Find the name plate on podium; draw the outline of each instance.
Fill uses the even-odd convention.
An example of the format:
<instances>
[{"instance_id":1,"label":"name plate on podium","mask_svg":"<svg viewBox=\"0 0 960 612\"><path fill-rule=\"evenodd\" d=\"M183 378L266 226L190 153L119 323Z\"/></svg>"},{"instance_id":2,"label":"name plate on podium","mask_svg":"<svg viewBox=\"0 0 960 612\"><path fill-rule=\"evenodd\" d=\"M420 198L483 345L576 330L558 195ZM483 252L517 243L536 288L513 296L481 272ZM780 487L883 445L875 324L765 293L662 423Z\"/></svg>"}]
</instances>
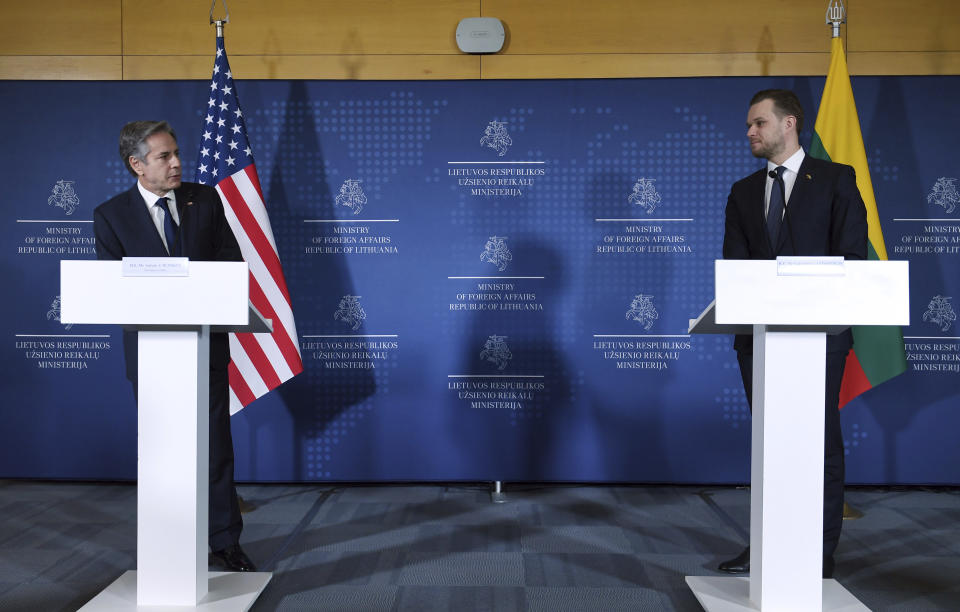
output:
<instances>
[{"instance_id":1,"label":"name plate on podium","mask_svg":"<svg viewBox=\"0 0 960 612\"><path fill-rule=\"evenodd\" d=\"M122 262L122 277L142 277L189 276L190 269L189 264L189 259L185 257L123 257Z\"/></svg>"}]
</instances>

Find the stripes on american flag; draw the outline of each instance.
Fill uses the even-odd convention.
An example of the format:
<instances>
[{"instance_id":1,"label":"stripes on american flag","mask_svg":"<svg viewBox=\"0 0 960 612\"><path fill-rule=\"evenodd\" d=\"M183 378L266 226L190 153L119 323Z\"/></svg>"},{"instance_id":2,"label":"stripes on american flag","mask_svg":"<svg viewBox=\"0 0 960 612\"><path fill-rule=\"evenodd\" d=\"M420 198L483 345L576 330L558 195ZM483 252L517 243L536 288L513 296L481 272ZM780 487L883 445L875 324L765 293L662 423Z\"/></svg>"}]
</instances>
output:
<instances>
[{"instance_id":1,"label":"stripes on american flag","mask_svg":"<svg viewBox=\"0 0 960 612\"><path fill-rule=\"evenodd\" d=\"M214 186L220 195L228 221L236 237L250 272L250 300L262 315L273 322L273 332L260 334L243 333L230 335L231 362L229 368L231 415L304 370L290 299L247 135L244 118L237 99L222 36L218 37L216 55L195 178L196 182Z\"/></svg>"}]
</instances>

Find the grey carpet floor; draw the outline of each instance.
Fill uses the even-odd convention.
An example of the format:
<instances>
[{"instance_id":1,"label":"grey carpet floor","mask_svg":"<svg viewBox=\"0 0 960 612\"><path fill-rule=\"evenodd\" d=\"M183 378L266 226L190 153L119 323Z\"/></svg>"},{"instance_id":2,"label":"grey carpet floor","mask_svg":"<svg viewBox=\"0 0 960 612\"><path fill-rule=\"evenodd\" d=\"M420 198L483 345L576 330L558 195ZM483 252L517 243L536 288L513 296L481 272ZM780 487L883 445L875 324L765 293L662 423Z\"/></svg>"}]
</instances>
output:
<instances>
[{"instance_id":1,"label":"grey carpet floor","mask_svg":"<svg viewBox=\"0 0 960 612\"><path fill-rule=\"evenodd\" d=\"M254 509L246 514L242 545L259 567L275 574L252 610L462 611L701 610L684 581L685 575L716 575L716 563L740 551L748 538L749 491L741 488L678 486L508 485L505 504L492 504L488 487L477 485L246 485L238 490ZM78 609L126 570L135 569L135 486L123 484L0 482L0 610L49 611ZM960 491L947 490L850 488L846 498L866 516L845 523L834 577L873 611L960 610Z\"/></svg>"}]
</instances>

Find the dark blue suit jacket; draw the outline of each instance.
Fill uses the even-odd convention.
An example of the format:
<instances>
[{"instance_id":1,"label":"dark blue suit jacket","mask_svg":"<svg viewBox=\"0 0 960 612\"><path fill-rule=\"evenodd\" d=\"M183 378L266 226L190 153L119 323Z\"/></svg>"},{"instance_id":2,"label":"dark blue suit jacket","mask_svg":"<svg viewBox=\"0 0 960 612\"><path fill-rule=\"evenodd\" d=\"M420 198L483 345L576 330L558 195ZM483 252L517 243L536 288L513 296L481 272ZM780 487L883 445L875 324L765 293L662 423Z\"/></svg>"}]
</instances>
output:
<instances>
[{"instance_id":1,"label":"dark blue suit jacket","mask_svg":"<svg viewBox=\"0 0 960 612\"><path fill-rule=\"evenodd\" d=\"M770 244L765 221L765 203L766 167L734 184L727 201L723 254L723 259L774 259L780 255L825 256L842 256L846 259L867 259L867 232L866 209L856 184L855 173L852 167L814 158L806 154L787 204L787 213L776 245ZM848 330L839 335L827 337L827 351L842 351L852 347L852 333ZM734 347L738 350L752 351L751 336L736 336Z\"/></svg>"},{"instance_id":2,"label":"dark blue suit jacket","mask_svg":"<svg viewBox=\"0 0 960 612\"><path fill-rule=\"evenodd\" d=\"M240 249L225 217L222 203L216 190L209 186L184 182L175 192L180 223L176 239L176 253L192 260L205 261L243 261ZM98 260L118 260L124 257L163 257L168 255L138 188L135 184L131 189L98 206L94 211L94 230ZM211 371L225 371L230 360L227 334L211 334L210 357ZM124 342L127 376L131 381L136 381L137 370L136 351L136 333L124 332Z\"/></svg>"}]
</instances>

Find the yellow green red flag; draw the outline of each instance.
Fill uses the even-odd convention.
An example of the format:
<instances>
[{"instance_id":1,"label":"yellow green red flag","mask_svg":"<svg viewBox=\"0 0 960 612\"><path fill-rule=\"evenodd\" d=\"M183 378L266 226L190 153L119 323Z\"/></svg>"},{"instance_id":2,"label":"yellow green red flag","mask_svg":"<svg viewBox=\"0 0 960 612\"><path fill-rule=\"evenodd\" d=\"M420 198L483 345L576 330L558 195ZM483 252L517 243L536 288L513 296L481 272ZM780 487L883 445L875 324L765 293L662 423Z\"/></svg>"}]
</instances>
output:
<instances>
[{"instance_id":1,"label":"yellow green red flag","mask_svg":"<svg viewBox=\"0 0 960 612\"><path fill-rule=\"evenodd\" d=\"M833 37L831 51L831 62L817 116L810 154L814 157L850 165L855 169L857 185L866 206L868 226L868 260L888 260L849 75L841 38ZM902 332L899 327L881 326L854 326L854 346L848 356L840 393L840 407L862 393L904 372L907 368Z\"/></svg>"}]
</instances>

